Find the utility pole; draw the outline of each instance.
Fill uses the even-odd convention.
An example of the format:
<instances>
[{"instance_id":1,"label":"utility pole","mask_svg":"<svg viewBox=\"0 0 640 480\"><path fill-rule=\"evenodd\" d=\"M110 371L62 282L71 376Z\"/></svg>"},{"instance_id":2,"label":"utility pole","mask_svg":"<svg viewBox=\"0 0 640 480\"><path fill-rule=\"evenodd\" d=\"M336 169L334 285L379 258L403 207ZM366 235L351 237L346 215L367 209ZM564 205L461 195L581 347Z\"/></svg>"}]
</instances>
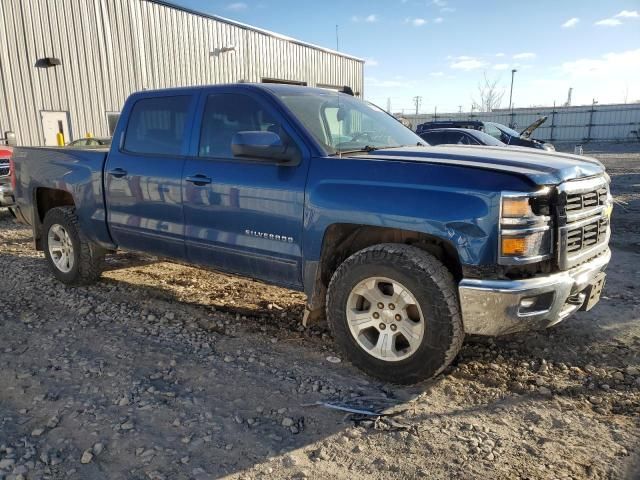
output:
<instances>
[{"instance_id":1,"label":"utility pole","mask_svg":"<svg viewBox=\"0 0 640 480\"><path fill-rule=\"evenodd\" d=\"M391 99L389 96L387 99L387 113L391 114Z\"/></svg>"},{"instance_id":2,"label":"utility pole","mask_svg":"<svg viewBox=\"0 0 640 480\"><path fill-rule=\"evenodd\" d=\"M437 106L438 105L434 106L434 121L437 121Z\"/></svg>"},{"instance_id":3,"label":"utility pole","mask_svg":"<svg viewBox=\"0 0 640 480\"><path fill-rule=\"evenodd\" d=\"M511 73L512 73L509 104L510 116L511 120L510 121L510 127L513 128L513 111L512 96L513 92L514 76L517 71L516 69L512 69Z\"/></svg>"},{"instance_id":4,"label":"utility pole","mask_svg":"<svg viewBox=\"0 0 640 480\"><path fill-rule=\"evenodd\" d=\"M422 97L420 96L415 96L417 97L413 97L413 98L415 105L415 114L418 115L419 113L419 109L422 101Z\"/></svg>"},{"instance_id":5,"label":"utility pole","mask_svg":"<svg viewBox=\"0 0 640 480\"><path fill-rule=\"evenodd\" d=\"M459 105L459 113L462 113L462 110L463 106L461 105Z\"/></svg>"}]
</instances>

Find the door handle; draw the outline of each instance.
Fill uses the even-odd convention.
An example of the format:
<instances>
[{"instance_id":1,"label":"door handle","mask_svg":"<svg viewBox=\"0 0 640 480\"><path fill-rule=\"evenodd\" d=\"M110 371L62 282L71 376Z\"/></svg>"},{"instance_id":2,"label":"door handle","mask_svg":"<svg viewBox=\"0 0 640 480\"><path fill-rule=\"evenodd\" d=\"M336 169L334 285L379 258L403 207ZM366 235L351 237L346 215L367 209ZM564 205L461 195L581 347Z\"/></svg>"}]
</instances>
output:
<instances>
[{"instance_id":1,"label":"door handle","mask_svg":"<svg viewBox=\"0 0 640 480\"><path fill-rule=\"evenodd\" d=\"M212 182L211 178L201 174L196 174L198 175L188 176L185 179L186 181L194 184L197 186L203 186L209 184Z\"/></svg>"},{"instance_id":2,"label":"door handle","mask_svg":"<svg viewBox=\"0 0 640 480\"><path fill-rule=\"evenodd\" d=\"M108 170L108 174L117 178L119 178L123 177L127 175L127 171L121 168L116 168L109 171Z\"/></svg>"}]
</instances>

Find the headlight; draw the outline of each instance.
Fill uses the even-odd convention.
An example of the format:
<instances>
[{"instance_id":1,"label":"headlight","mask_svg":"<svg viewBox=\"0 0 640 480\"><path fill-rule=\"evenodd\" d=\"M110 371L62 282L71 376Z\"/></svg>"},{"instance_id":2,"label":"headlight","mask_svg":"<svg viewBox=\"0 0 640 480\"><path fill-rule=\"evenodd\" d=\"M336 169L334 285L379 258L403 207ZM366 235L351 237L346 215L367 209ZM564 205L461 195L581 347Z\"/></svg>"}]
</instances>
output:
<instances>
[{"instance_id":1,"label":"headlight","mask_svg":"<svg viewBox=\"0 0 640 480\"><path fill-rule=\"evenodd\" d=\"M551 227L551 218L549 214L549 188L544 188L531 194L503 193L501 200L500 231L499 249L500 253L500 263L509 265L534 263L550 257L552 253L552 243L553 237Z\"/></svg>"}]
</instances>

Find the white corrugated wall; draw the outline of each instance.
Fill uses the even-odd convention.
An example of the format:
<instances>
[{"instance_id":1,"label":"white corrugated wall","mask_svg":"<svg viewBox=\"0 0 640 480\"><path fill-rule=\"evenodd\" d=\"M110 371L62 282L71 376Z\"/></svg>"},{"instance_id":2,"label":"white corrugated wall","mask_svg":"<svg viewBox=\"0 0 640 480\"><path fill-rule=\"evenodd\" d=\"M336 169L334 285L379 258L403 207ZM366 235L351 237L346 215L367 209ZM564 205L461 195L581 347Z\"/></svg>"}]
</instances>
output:
<instances>
[{"instance_id":1,"label":"white corrugated wall","mask_svg":"<svg viewBox=\"0 0 640 480\"><path fill-rule=\"evenodd\" d=\"M303 82L310 86L327 85L352 87L356 92L363 93L363 61L344 55L230 21L188 11L153 0L0 0L0 138L7 131L15 131L19 145L43 145L43 134L40 115L42 111L69 111L71 138L79 138L90 132L97 136L108 135L107 112L118 112L127 96L134 91L179 86L239 82L259 82L265 78ZM36 60L46 57L60 58L62 65L48 68L35 68ZM235 47L232 51L215 54L216 49Z\"/></svg>"}]
</instances>

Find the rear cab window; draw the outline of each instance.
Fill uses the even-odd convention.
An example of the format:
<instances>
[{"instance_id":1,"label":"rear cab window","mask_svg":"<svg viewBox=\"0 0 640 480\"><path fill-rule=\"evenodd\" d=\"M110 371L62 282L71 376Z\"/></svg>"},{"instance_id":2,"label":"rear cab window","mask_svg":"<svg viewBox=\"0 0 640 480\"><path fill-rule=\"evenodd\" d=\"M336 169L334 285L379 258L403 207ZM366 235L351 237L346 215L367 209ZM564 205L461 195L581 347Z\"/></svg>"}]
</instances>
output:
<instances>
[{"instance_id":1,"label":"rear cab window","mask_svg":"<svg viewBox=\"0 0 640 480\"><path fill-rule=\"evenodd\" d=\"M125 133L123 148L127 153L166 155L180 155L186 135L185 131L192 97L188 95L153 97L140 99L133 105Z\"/></svg>"}]
</instances>

